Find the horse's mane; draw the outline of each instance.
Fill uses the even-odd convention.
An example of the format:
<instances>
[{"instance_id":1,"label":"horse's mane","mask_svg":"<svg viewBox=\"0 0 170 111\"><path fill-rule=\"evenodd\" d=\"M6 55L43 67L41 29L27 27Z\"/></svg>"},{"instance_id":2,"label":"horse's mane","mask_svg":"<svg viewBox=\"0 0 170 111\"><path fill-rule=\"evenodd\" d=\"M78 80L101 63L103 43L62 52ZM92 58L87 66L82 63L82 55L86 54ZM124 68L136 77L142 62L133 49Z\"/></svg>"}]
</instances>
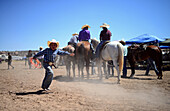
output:
<instances>
[{"instance_id":1,"label":"horse's mane","mask_svg":"<svg viewBox=\"0 0 170 111\"><path fill-rule=\"evenodd\" d=\"M96 38L92 38L91 41L92 42L93 41L94 42L98 42L99 44L99 42Z\"/></svg>"}]
</instances>

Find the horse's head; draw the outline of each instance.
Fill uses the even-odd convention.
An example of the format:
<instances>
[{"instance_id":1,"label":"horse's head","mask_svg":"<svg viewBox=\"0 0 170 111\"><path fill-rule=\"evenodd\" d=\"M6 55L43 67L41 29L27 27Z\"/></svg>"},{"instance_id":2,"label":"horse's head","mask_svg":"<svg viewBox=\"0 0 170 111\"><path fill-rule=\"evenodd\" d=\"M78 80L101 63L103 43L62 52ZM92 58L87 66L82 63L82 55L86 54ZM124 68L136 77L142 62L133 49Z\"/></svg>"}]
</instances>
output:
<instances>
[{"instance_id":1,"label":"horse's head","mask_svg":"<svg viewBox=\"0 0 170 111\"><path fill-rule=\"evenodd\" d=\"M98 43L99 45L99 41L98 40L94 38L95 39L91 39L91 43L96 50Z\"/></svg>"},{"instance_id":2,"label":"horse's head","mask_svg":"<svg viewBox=\"0 0 170 111\"><path fill-rule=\"evenodd\" d=\"M68 51L69 53L73 53L75 50L75 48L71 45L69 45L61 49L64 51Z\"/></svg>"}]
</instances>

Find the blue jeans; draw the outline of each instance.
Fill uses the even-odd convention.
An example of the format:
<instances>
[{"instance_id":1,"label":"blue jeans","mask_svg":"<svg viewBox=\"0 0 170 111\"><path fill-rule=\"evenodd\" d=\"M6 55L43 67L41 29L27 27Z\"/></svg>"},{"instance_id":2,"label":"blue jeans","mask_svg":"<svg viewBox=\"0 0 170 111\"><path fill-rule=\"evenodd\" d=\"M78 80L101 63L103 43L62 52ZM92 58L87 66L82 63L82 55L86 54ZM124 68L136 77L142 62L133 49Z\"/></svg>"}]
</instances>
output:
<instances>
[{"instance_id":1,"label":"blue jeans","mask_svg":"<svg viewBox=\"0 0 170 111\"><path fill-rule=\"evenodd\" d=\"M104 40L102 41L98 44L98 45L96 49L96 57L97 59L100 55L100 51L101 47L102 46L104 42L108 41L109 40Z\"/></svg>"},{"instance_id":2,"label":"blue jeans","mask_svg":"<svg viewBox=\"0 0 170 111\"><path fill-rule=\"evenodd\" d=\"M48 89L53 79L53 73L52 68L49 64L45 63L43 64L45 69L46 70L44 79L42 85L43 90L44 89Z\"/></svg>"},{"instance_id":3,"label":"blue jeans","mask_svg":"<svg viewBox=\"0 0 170 111\"><path fill-rule=\"evenodd\" d=\"M127 73L126 62L126 56L124 56L124 60L123 71L123 77L127 77Z\"/></svg>"},{"instance_id":4,"label":"blue jeans","mask_svg":"<svg viewBox=\"0 0 170 111\"><path fill-rule=\"evenodd\" d=\"M159 70L158 72L156 65L154 60L153 62L153 60L149 58L148 60L147 58L147 63L148 63L145 75L148 75L151 67L155 70L156 75L160 74L159 73Z\"/></svg>"}]
</instances>

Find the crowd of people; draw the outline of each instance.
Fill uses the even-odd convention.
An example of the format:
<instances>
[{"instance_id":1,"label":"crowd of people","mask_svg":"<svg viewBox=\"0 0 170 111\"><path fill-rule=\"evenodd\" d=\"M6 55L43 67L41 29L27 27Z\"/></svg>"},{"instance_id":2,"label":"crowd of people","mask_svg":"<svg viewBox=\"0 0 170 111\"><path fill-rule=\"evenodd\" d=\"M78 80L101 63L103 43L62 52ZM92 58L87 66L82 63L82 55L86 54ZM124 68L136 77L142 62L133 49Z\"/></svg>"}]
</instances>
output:
<instances>
[{"instance_id":1,"label":"crowd of people","mask_svg":"<svg viewBox=\"0 0 170 111\"><path fill-rule=\"evenodd\" d=\"M48 90L53 78L53 73L52 66L56 67L55 66L54 62L55 62L56 55L68 55L73 56L75 55L75 51L74 53L70 53L66 51L63 51L58 49L59 45L59 41L58 43L55 39L51 39L53 40L47 42L47 44L49 48L47 48L43 50L43 46L39 48L39 52L37 54L33 54L31 50L29 50L27 56L26 56L28 63L29 69L33 68L30 60L32 58L36 63L36 59L38 59L45 70L45 76L42 85L42 89L44 90ZM98 48L94 49L92 44L90 44L90 49L91 49L93 55L91 59L95 61L96 59L100 57L100 54L101 48L105 42L110 42L112 34L110 30L108 29L110 26L108 24L104 23L99 27L103 29L101 30L99 38L100 42L97 47ZM90 43L91 36L90 33L91 32L87 29L91 28L90 26L86 24L81 27L82 30L78 33L73 33L71 38L68 43L68 45L72 45L76 50L77 43L81 41L87 41ZM126 62L128 50L127 49L126 43L122 40L118 42L120 42L123 45L124 49L124 59L123 72L123 76L121 77L127 77L127 73ZM11 66L14 70L14 68L11 63L12 63L12 57L9 52L8 55L8 70ZM149 70L149 68L148 68L146 73L148 74Z\"/></svg>"},{"instance_id":2,"label":"crowd of people","mask_svg":"<svg viewBox=\"0 0 170 111\"><path fill-rule=\"evenodd\" d=\"M43 67L44 67L45 71L45 75L44 79L42 83L42 89L45 90L49 90L49 87L52 81L53 77L53 73L52 66L55 66L54 63L56 55L68 55L72 56L76 55L74 53L70 53L66 51L62 51L58 49L59 45L59 41L58 43L55 39L51 39L53 40L47 42L47 44L49 48L44 49L44 51L42 47L39 48L39 51L36 55L35 53L33 54L31 50L29 50L27 56L26 54L26 59L28 63L29 69L33 68L32 67L32 64L30 60L32 57L35 62L36 62L36 59L38 59ZM107 24L105 23L99 27L103 29L100 33L100 38L99 36L100 42L98 46L97 45L96 51L93 47L91 43L90 45L90 49L92 50L92 59L94 60L100 56L100 50L103 44L106 42L111 40L112 33L111 32L108 28L111 27ZM88 29L90 28L90 26L86 24L87 25L83 25L81 29L83 29L78 33L80 34L76 33L72 34L72 36L69 42L68 41L68 45L73 45L75 49L77 44L80 41L86 41L90 42L91 37L90 32ZM12 63L12 57L9 52L8 55L8 70L10 66L14 69L14 68L11 63ZM123 72L123 76L126 76L127 71L126 67L126 63L124 66ZM126 60L127 50L125 50L125 58ZM124 42L122 42L124 46L125 45ZM126 47L124 48L126 49ZM25 63L26 65L26 62Z\"/></svg>"}]
</instances>

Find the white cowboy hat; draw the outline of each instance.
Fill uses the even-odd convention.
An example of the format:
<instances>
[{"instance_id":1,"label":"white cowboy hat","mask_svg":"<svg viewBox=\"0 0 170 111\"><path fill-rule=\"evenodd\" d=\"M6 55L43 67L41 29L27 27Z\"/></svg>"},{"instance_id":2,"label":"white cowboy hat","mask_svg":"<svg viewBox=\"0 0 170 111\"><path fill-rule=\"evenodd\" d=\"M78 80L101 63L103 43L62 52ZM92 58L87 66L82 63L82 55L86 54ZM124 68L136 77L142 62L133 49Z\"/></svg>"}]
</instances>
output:
<instances>
[{"instance_id":1,"label":"white cowboy hat","mask_svg":"<svg viewBox=\"0 0 170 111\"><path fill-rule=\"evenodd\" d=\"M56 43L57 45L56 50L59 46L59 42L54 39L52 39L52 40L47 42L48 47L50 47L51 42L52 43Z\"/></svg>"},{"instance_id":2,"label":"white cowboy hat","mask_svg":"<svg viewBox=\"0 0 170 111\"><path fill-rule=\"evenodd\" d=\"M85 27L92 28L87 24L85 25L83 25L81 29L84 29Z\"/></svg>"},{"instance_id":3,"label":"white cowboy hat","mask_svg":"<svg viewBox=\"0 0 170 111\"><path fill-rule=\"evenodd\" d=\"M78 33L74 33L73 35L72 33L72 36L79 35Z\"/></svg>"},{"instance_id":4,"label":"white cowboy hat","mask_svg":"<svg viewBox=\"0 0 170 111\"><path fill-rule=\"evenodd\" d=\"M109 28L111 26L107 25L109 24L103 23L104 24L100 26L100 28L104 27Z\"/></svg>"}]
</instances>

